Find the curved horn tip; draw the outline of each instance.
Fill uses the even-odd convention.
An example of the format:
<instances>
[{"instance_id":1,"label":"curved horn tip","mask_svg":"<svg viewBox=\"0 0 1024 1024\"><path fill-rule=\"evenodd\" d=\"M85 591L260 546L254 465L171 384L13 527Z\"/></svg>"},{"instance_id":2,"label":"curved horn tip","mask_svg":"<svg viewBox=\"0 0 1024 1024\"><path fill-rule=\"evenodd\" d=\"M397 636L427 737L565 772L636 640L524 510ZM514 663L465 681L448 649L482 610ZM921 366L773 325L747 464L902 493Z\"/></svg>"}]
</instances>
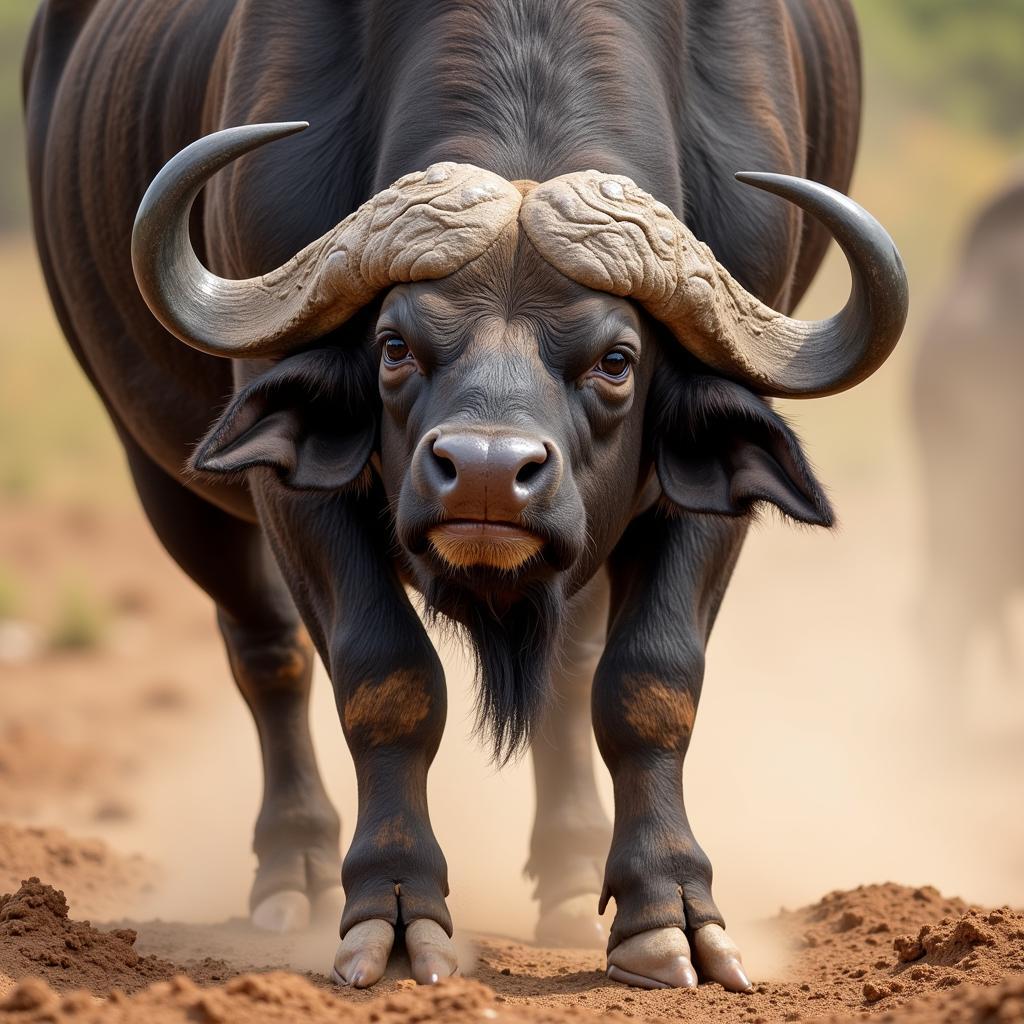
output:
<instances>
[{"instance_id":1,"label":"curved horn tip","mask_svg":"<svg viewBox=\"0 0 1024 1024\"><path fill-rule=\"evenodd\" d=\"M259 127L275 128L279 129L284 134L290 134L299 132L304 130L310 126L309 122L305 120L297 120L295 121L273 122L264 123Z\"/></svg>"},{"instance_id":2,"label":"curved horn tip","mask_svg":"<svg viewBox=\"0 0 1024 1024\"><path fill-rule=\"evenodd\" d=\"M740 172L735 174L736 180L780 197L800 207L822 224L839 244L847 258L855 283L844 311L827 321L819 322L816 329L825 328L834 345L838 333L864 337L858 345L862 353L858 364L825 374L825 380L812 387L803 386L784 392L795 397L816 397L840 392L860 382L876 370L894 348L906 323L909 306L909 287L906 270L895 243L882 225L866 210L848 196L822 183L791 175L762 172Z\"/></svg>"},{"instance_id":3,"label":"curved horn tip","mask_svg":"<svg viewBox=\"0 0 1024 1024\"><path fill-rule=\"evenodd\" d=\"M225 135L245 135L251 137L256 136L260 138L259 145L292 135L302 131L309 127L309 121L260 122L227 127L198 140L199 142Z\"/></svg>"},{"instance_id":4,"label":"curved horn tip","mask_svg":"<svg viewBox=\"0 0 1024 1024\"><path fill-rule=\"evenodd\" d=\"M909 287L905 267L896 244L884 226L867 210L847 195L822 183L792 175L767 172L738 172L733 176L740 182L771 193L796 204L820 221L830 230L849 257L849 247L859 248L862 255L872 255L882 260L889 270L895 312L903 306L902 318L905 322L909 300Z\"/></svg>"},{"instance_id":5,"label":"curved horn tip","mask_svg":"<svg viewBox=\"0 0 1024 1024\"><path fill-rule=\"evenodd\" d=\"M774 179L787 178L792 176L769 172L747 171L734 172L735 179L746 184L751 184L756 186Z\"/></svg>"},{"instance_id":6,"label":"curved horn tip","mask_svg":"<svg viewBox=\"0 0 1024 1024\"><path fill-rule=\"evenodd\" d=\"M829 186L811 179L782 173L748 171L735 173L734 178L738 181L756 188L773 193L791 201L797 201L797 197L806 197L808 193L836 200L861 210L864 210L845 194Z\"/></svg>"}]
</instances>

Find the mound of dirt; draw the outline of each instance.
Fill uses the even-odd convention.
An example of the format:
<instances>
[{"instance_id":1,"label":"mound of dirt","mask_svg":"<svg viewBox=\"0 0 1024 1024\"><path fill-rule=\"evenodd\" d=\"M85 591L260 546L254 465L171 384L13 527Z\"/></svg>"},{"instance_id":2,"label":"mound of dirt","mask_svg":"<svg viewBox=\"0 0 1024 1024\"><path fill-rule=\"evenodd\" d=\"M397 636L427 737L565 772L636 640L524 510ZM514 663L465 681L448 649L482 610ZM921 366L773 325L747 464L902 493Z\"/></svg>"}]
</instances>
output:
<instances>
[{"instance_id":1,"label":"mound of dirt","mask_svg":"<svg viewBox=\"0 0 1024 1024\"><path fill-rule=\"evenodd\" d=\"M880 1024L1020 1024L1024 1019L1024 978L1018 977L991 987L964 985L952 992L935 993L912 1001L897 1008L877 1016L871 1015L869 1019ZM866 1019L862 1013L856 1016L832 1017L808 1024L852 1024Z\"/></svg>"},{"instance_id":2,"label":"mound of dirt","mask_svg":"<svg viewBox=\"0 0 1024 1024\"><path fill-rule=\"evenodd\" d=\"M712 984L695 991L639 991L609 982L602 972L603 956L592 952L544 950L497 938L481 937L474 979L453 979L435 987L420 988L407 981L385 979L369 993L335 988L321 976L275 972L256 974L242 964L208 961L181 966L163 958L137 955L134 930L101 931L69 920L64 895L34 879L0 902L0 972L22 980L0 1002L0 1022L84 1021L93 1024L183 1024L187 1021L244 1024L345 1022L478 1024L490 1020L515 1024L568 1024L573 1021L644 1019L651 1024L710 1020L730 1024L805 1021L851 1024L866 1017L896 1024L1007 1024L1024 1020L1024 916L1008 908L985 910L943 897L934 889L879 885L832 893L814 905L781 915L770 925L778 942L791 950L784 980L760 983L752 995L733 995Z\"/></svg>"},{"instance_id":3,"label":"mound of dirt","mask_svg":"<svg viewBox=\"0 0 1024 1024\"><path fill-rule=\"evenodd\" d=\"M470 979L449 979L429 988L403 983L399 991L356 1005L340 994L317 987L301 976L281 972L241 976L215 988L201 989L183 975L157 984L131 997L116 993L103 1001L83 990L61 996L38 979L25 979L0 1004L0 1019L27 1024L215 1024L285 1024L487 1024L572 1024L583 1021L625 1022L635 1018L633 1011L598 1013L581 1009L548 1007L536 1003L512 1007L487 987ZM872 1019L881 1024L1017 1024L1024 1019L1024 977L990 988L967 985L953 995L919 1000ZM854 1024L864 1019L863 1013L852 1016L823 1018L813 1024ZM795 1020L792 1014L767 1018L753 1015L736 1018L747 1022Z\"/></svg>"},{"instance_id":4,"label":"mound of dirt","mask_svg":"<svg viewBox=\"0 0 1024 1024\"><path fill-rule=\"evenodd\" d=\"M949 990L967 982L990 986L1024 970L1024 915L1007 908L989 911L969 907L960 900L947 899L931 886L912 890L891 884L829 894L820 902L793 915L792 925L798 930L805 952L799 959L802 969L849 1004L859 997L863 1004L880 1010L936 990Z\"/></svg>"},{"instance_id":5,"label":"mound of dirt","mask_svg":"<svg viewBox=\"0 0 1024 1024\"><path fill-rule=\"evenodd\" d=\"M124 856L116 853L102 840L73 838L61 830L50 828L26 828L0 823L0 893L13 893L25 878L34 875L42 876L64 892L78 916L96 919L121 916L152 890L159 876L157 867L141 856Z\"/></svg>"},{"instance_id":6,"label":"mound of dirt","mask_svg":"<svg viewBox=\"0 0 1024 1024\"><path fill-rule=\"evenodd\" d=\"M480 961L474 975L509 1001L590 1010L601 1014L613 1011L654 1020L746 1022L859 1019L862 1014L880 1015L920 997L938 993L941 1005L958 986L991 985L1024 971L1024 916L1008 909L987 912L941 895L937 890L884 884L831 893L816 903L796 911L783 911L767 928L776 946L790 951L780 979L756 984L754 993L745 997L728 993L715 985L702 985L696 993L665 991L641 992L610 983L602 976L603 956L579 952L540 950L504 940L485 938L480 943ZM967 1012L972 1012L977 1000L964 996Z\"/></svg>"},{"instance_id":7,"label":"mound of dirt","mask_svg":"<svg viewBox=\"0 0 1024 1024\"><path fill-rule=\"evenodd\" d=\"M63 893L33 877L24 882L15 893L0 897L0 973L12 979L31 977L42 979L53 989L60 991L84 988L103 993L117 987L125 992L137 991L158 980L174 977L183 970L179 966L154 956L140 956L134 948L136 933L128 928L105 932L94 928L88 921L80 922L69 919L68 905ZM203 974L216 976L216 964L201 964ZM231 973L225 968L219 977Z\"/></svg>"},{"instance_id":8,"label":"mound of dirt","mask_svg":"<svg viewBox=\"0 0 1024 1024\"><path fill-rule=\"evenodd\" d=\"M89 1024L184 1024L224 1022L235 1024L277 1024L300 1021L306 1024L413 1024L444 1020L445 1024L475 1024L495 1020L513 1023L556 1019L532 1013L528 1017L515 1010L498 1010L494 992L472 980L452 979L430 987L403 986L401 990L368 1003L354 1004L342 995L315 986L301 976L280 972L263 974L242 976L214 989L199 989L184 976L159 984L135 996L100 1005L87 993L75 993L62 999L39 982L24 982L0 1004L0 1012L6 1019L28 1022L83 1022Z\"/></svg>"}]
</instances>

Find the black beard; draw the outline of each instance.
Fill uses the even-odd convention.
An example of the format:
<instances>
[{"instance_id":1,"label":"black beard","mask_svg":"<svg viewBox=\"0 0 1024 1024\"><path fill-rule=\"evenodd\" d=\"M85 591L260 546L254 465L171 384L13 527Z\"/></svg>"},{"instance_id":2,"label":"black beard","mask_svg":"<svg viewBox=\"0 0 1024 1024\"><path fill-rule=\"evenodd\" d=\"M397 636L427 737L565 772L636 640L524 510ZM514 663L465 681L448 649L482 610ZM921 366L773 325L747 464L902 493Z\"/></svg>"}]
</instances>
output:
<instances>
[{"instance_id":1,"label":"black beard","mask_svg":"<svg viewBox=\"0 0 1024 1024\"><path fill-rule=\"evenodd\" d=\"M436 625L441 617L471 642L476 662L475 732L490 739L494 763L502 767L524 750L550 693L550 673L562 624L564 601L555 580L538 580L531 583L512 605L466 590L448 579L434 577L423 591L428 621Z\"/></svg>"}]
</instances>

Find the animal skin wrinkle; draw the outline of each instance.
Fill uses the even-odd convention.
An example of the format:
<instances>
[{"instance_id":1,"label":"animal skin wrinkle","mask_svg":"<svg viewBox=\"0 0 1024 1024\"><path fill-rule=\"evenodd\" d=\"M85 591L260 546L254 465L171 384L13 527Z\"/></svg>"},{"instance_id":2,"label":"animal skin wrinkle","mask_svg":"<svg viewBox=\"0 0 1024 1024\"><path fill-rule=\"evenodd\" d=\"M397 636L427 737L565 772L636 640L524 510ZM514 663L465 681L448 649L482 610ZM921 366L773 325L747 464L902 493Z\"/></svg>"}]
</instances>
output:
<instances>
[{"instance_id":1,"label":"animal skin wrinkle","mask_svg":"<svg viewBox=\"0 0 1024 1024\"><path fill-rule=\"evenodd\" d=\"M696 711L692 696L685 690L671 687L653 676L638 676L627 681L623 701L626 721L640 739L654 746L669 749L676 748L689 737L693 727Z\"/></svg>"},{"instance_id":2,"label":"animal skin wrinkle","mask_svg":"<svg viewBox=\"0 0 1024 1024\"><path fill-rule=\"evenodd\" d=\"M391 674L381 682L368 681L358 685L344 704L343 720L346 733L363 737L373 746L384 746L395 742L414 733L418 725L428 716L431 705L431 697L419 673L412 670L401 670Z\"/></svg>"}]
</instances>

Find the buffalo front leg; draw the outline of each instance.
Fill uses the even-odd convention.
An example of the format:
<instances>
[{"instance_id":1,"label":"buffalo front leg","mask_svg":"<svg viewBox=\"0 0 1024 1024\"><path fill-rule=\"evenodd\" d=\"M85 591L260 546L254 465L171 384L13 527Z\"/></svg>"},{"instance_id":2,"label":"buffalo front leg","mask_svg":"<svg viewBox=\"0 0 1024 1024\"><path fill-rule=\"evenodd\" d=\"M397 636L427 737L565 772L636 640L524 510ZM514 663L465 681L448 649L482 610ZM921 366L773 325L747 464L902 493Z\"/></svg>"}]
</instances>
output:
<instances>
[{"instance_id":1,"label":"buffalo front leg","mask_svg":"<svg viewBox=\"0 0 1024 1024\"><path fill-rule=\"evenodd\" d=\"M403 938L415 979L431 983L457 970L447 898L447 864L432 830L427 803L427 776L441 739L448 707L442 665L410 601L389 552L392 546L380 490L357 494L293 496L275 487L256 487L261 515L317 646L329 668L340 720L354 763L358 792L358 813L353 838L341 868L345 902L333 972L336 982L366 988L382 978L396 938Z\"/></svg>"},{"instance_id":2,"label":"buffalo front leg","mask_svg":"<svg viewBox=\"0 0 1024 1024\"><path fill-rule=\"evenodd\" d=\"M552 674L553 696L531 738L536 807L527 872L536 882L535 896L541 907L535 935L541 945L569 947L603 947L608 937L597 911L604 863L611 839L611 824L600 801L595 778L592 749L591 684L605 638L608 603L608 580L602 572L577 595L569 609L569 622Z\"/></svg>"},{"instance_id":3,"label":"buffalo front leg","mask_svg":"<svg viewBox=\"0 0 1024 1024\"><path fill-rule=\"evenodd\" d=\"M695 839L684 806L682 771L701 691L706 640L742 541L744 525L723 521L650 513L633 525L611 559L612 615L607 646L596 675L593 696L593 718L598 745L613 779L615 814L613 838L606 868L601 908L614 898L616 912L608 943L608 974L612 979L643 987L695 987L699 975L736 992L751 989L737 949L728 937L711 892L712 866Z\"/></svg>"},{"instance_id":4,"label":"buffalo front leg","mask_svg":"<svg viewBox=\"0 0 1024 1024\"><path fill-rule=\"evenodd\" d=\"M361 988L373 984L382 976L398 929L403 931L415 980L429 984L456 972L457 963L451 939L452 923L445 902L448 891L446 862L431 828L427 803L427 773L441 739L446 713L446 694L441 665L428 643L417 660L401 654L409 647L396 636L394 645L374 658L375 668L363 672L340 666L334 671L338 708L355 765L358 789L358 814L354 838L343 863L342 878L347 900L341 923L342 942L335 961L335 980ZM403 624L407 634L420 627L418 621ZM348 667L353 663L342 652L341 659Z\"/></svg>"}]
</instances>

